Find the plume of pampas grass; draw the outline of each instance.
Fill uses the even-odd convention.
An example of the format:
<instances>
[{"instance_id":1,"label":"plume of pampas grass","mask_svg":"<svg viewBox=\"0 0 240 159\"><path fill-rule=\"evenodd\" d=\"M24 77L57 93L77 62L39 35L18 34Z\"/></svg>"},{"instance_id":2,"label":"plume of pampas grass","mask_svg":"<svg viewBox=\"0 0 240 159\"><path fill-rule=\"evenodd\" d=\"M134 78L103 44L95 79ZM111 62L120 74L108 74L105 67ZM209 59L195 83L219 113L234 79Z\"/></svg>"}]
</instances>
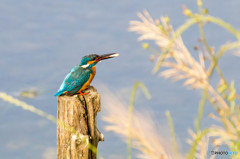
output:
<instances>
[{"instance_id":1,"label":"plume of pampas grass","mask_svg":"<svg viewBox=\"0 0 240 159\"><path fill-rule=\"evenodd\" d=\"M106 93L109 90L105 90L106 96L102 97L105 104L103 108L106 113L102 119L110 124L104 128L108 131L112 131L124 137L126 143L128 138L130 134L133 142L133 148L137 149L141 153L136 157L140 158L147 159L153 158L151 159L169 159L173 158L171 147L168 143L170 143L171 139L168 140L163 138L159 133L156 128L156 124L150 116L145 112L138 112L134 111L132 118L131 129L131 133L129 133L129 116L128 107L124 104L115 96L111 93Z\"/></svg>"},{"instance_id":2,"label":"plume of pampas grass","mask_svg":"<svg viewBox=\"0 0 240 159\"><path fill-rule=\"evenodd\" d=\"M184 85L189 85L195 88L204 88L207 83L208 77L205 68L204 60L202 54L199 54L199 62L194 59L184 44L181 37L176 38L176 40L172 41L173 35L175 34L172 26L167 23L166 17L162 17L158 20L154 21L147 11L144 11L144 14L138 13L138 15L141 21L131 21L130 24L129 30L141 34L138 40L153 40L163 52L169 48L169 44L172 44L171 49L162 63L162 67L166 67L166 70L160 73L160 76L167 78L171 78L175 81L185 79ZM161 57L160 55L158 62Z\"/></svg>"}]
</instances>

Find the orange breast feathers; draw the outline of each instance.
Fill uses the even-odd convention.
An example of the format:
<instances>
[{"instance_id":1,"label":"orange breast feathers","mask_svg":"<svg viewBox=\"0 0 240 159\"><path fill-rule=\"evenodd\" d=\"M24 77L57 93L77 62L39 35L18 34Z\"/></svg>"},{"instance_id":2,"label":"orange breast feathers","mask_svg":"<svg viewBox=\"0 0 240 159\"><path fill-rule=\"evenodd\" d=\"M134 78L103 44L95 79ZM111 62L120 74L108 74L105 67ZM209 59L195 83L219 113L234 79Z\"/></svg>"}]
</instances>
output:
<instances>
[{"instance_id":1,"label":"orange breast feathers","mask_svg":"<svg viewBox=\"0 0 240 159\"><path fill-rule=\"evenodd\" d=\"M91 66L92 72L93 73L91 73L89 78L87 82L83 84L83 85L79 91L85 90L90 84L92 81L96 73L96 68L94 65L92 68Z\"/></svg>"}]
</instances>

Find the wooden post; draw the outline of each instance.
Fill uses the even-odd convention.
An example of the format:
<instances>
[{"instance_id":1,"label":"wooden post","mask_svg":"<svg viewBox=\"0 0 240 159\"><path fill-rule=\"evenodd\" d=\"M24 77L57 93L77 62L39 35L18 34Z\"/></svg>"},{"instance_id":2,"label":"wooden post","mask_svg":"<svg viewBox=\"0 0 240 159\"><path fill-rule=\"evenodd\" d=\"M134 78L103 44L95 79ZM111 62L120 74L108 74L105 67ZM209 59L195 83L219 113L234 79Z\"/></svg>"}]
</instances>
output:
<instances>
[{"instance_id":1,"label":"wooden post","mask_svg":"<svg viewBox=\"0 0 240 159\"><path fill-rule=\"evenodd\" d=\"M57 117L58 121L57 130L57 159L96 159L96 154L94 153L88 148L90 144L96 148L97 148L98 142L104 140L103 134L98 131L96 123L96 119L97 113L101 110L100 103L100 95L94 87L90 86L88 90L89 94L83 96L81 95L76 95L70 96L64 95L58 97L58 110Z\"/></svg>"}]
</instances>

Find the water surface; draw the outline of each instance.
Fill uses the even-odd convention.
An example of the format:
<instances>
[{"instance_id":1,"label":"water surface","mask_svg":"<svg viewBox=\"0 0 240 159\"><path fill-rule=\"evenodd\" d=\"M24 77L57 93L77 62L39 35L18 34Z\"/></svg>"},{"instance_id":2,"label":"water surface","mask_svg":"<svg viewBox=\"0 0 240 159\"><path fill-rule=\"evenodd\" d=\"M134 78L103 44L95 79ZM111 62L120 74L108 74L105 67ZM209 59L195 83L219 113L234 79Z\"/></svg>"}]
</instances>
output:
<instances>
[{"instance_id":1,"label":"water surface","mask_svg":"<svg viewBox=\"0 0 240 159\"><path fill-rule=\"evenodd\" d=\"M197 113L197 105L200 98L200 92L186 89L179 82L175 84L151 74L154 63L150 62L149 57L150 53L141 48L141 43L137 42L137 35L127 31L129 21L138 19L136 13L147 9L153 17L157 18L161 15L169 15L175 29L187 20L182 13L182 5L185 4L196 12L197 8L195 1L180 1L176 0L164 1L155 0L147 1L128 0L116 1L104 0L92 1L80 1L74 0L70 1L58 0L49 1L45 0L40 1L26 0L19 1L10 0L1 2L0 9L0 73L1 91L3 91L56 116L57 108L56 97L53 96L65 76L73 66L79 64L81 57L87 54L93 53L102 54L116 51L122 55L118 58L103 62L97 65L97 74L92 84L97 88L101 95L105 95L101 85L105 85L125 103L128 103L132 85L137 79L146 84L153 98L149 101L144 99L143 94L139 93L136 103L136 109L145 108L154 113L157 120L164 125L166 125L165 111L169 109L173 117L182 151L186 152L189 146L184 142L187 136L187 128L193 128L193 120ZM56 125L39 116L23 110L0 100L0 158L14 159L19 158L55 158L56 142ZM205 2L211 14L231 23L236 28L240 28L239 13L240 1L233 1L216 0ZM99 129L105 134L105 141L99 144L99 151L106 158L126 158L126 146L119 137L112 133L104 131L103 127L107 124L100 119L105 112L101 112L98 116ZM236 40L233 36L214 25L208 25L207 30L207 38L211 45L219 46L223 43ZM225 61L219 61L228 80L235 79L239 81L239 59L227 53ZM193 27L182 36L190 51L194 53L193 46L197 44L198 32L197 28ZM33 88L38 90L42 93L33 100L19 97L19 92ZM206 117L204 127L212 123ZM239 83L235 86L239 89ZM213 109L207 108L208 112Z\"/></svg>"}]
</instances>

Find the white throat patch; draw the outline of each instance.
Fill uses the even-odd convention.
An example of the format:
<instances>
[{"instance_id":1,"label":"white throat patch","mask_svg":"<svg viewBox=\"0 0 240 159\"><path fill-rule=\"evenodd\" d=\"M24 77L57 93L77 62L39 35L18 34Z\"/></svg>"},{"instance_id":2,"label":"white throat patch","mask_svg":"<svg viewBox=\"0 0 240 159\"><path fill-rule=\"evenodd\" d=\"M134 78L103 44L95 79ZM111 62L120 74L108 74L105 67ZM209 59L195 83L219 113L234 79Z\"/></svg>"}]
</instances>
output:
<instances>
[{"instance_id":1,"label":"white throat patch","mask_svg":"<svg viewBox=\"0 0 240 159\"><path fill-rule=\"evenodd\" d=\"M87 68L89 65L90 64L86 64L81 66L83 68Z\"/></svg>"}]
</instances>

